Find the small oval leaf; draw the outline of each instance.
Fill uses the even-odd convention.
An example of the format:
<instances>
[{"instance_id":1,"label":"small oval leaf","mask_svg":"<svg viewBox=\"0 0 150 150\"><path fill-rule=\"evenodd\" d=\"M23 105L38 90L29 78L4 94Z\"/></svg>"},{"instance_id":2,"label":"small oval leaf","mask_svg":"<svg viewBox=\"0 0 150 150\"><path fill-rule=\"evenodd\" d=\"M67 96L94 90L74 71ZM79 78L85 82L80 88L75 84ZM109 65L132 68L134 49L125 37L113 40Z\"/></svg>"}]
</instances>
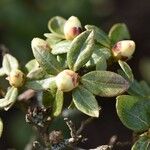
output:
<instances>
[{"instance_id":1,"label":"small oval leaf","mask_svg":"<svg viewBox=\"0 0 150 150\"><path fill-rule=\"evenodd\" d=\"M27 81L25 85L28 89L32 89L38 91L43 90L47 90L52 88L52 89L56 88L55 79L55 77L51 77L46 79L41 80L29 81Z\"/></svg>"},{"instance_id":2,"label":"small oval leaf","mask_svg":"<svg viewBox=\"0 0 150 150\"><path fill-rule=\"evenodd\" d=\"M120 95L122 96L118 96L117 99L116 105L117 113L120 119L124 125L130 129L136 131L134 132L139 132L146 131L150 126L150 116L149 118L150 110L150 100L141 98L141 97L125 95Z\"/></svg>"},{"instance_id":3,"label":"small oval leaf","mask_svg":"<svg viewBox=\"0 0 150 150\"><path fill-rule=\"evenodd\" d=\"M71 44L69 52L67 54L67 60L69 68L75 71L79 70L80 68L86 64L86 63L90 58L94 50L94 32L86 31L82 33L73 40Z\"/></svg>"},{"instance_id":4,"label":"small oval leaf","mask_svg":"<svg viewBox=\"0 0 150 150\"><path fill-rule=\"evenodd\" d=\"M56 44L62 40L62 38L61 38L56 35L52 33L45 33L44 36L48 38L46 40L50 47L51 47Z\"/></svg>"},{"instance_id":5,"label":"small oval leaf","mask_svg":"<svg viewBox=\"0 0 150 150\"><path fill-rule=\"evenodd\" d=\"M39 68L39 64L36 59L33 59L29 61L25 66L25 67L27 70L29 72L35 69Z\"/></svg>"},{"instance_id":6,"label":"small oval leaf","mask_svg":"<svg viewBox=\"0 0 150 150\"><path fill-rule=\"evenodd\" d=\"M145 92L142 90L144 90L142 86L137 82L139 81L134 80L132 84L131 83L130 87L127 92L131 95L139 96L144 97L145 97Z\"/></svg>"},{"instance_id":7,"label":"small oval leaf","mask_svg":"<svg viewBox=\"0 0 150 150\"><path fill-rule=\"evenodd\" d=\"M61 55L57 55L57 59L60 64L61 64L61 67L65 69L68 68L67 59L66 61L67 54L59 54Z\"/></svg>"},{"instance_id":8,"label":"small oval leaf","mask_svg":"<svg viewBox=\"0 0 150 150\"><path fill-rule=\"evenodd\" d=\"M42 91L41 94L41 100L39 100L43 102L41 103L45 106L43 107L49 107L53 105L55 98L55 93L56 95L55 91L54 93L50 91Z\"/></svg>"},{"instance_id":9,"label":"small oval leaf","mask_svg":"<svg viewBox=\"0 0 150 150\"><path fill-rule=\"evenodd\" d=\"M86 88L94 94L97 95L104 97L110 97L118 95L126 91L129 87L129 83L121 76L113 72L107 71L93 71L86 74L81 78L81 82L85 88Z\"/></svg>"},{"instance_id":10,"label":"small oval leaf","mask_svg":"<svg viewBox=\"0 0 150 150\"><path fill-rule=\"evenodd\" d=\"M48 73L52 75L56 75L57 74L62 70L61 66L53 54L50 54L52 53L48 50L44 49L41 47L35 48L37 47L32 47L33 52L34 56L41 67Z\"/></svg>"},{"instance_id":11,"label":"small oval leaf","mask_svg":"<svg viewBox=\"0 0 150 150\"><path fill-rule=\"evenodd\" d=\"M106 70L107 68L107 64L106 60L104 56L101 56L96 64L96 70Z\"/></svg>"},{"instance_id":12,"label":"small oval leaf","mask_svg":"<svg viewBox=\"0 0 150 150\"><path fill-rule=\"evenodd\" d=\"M149 137L145 135L146 136L142 136L136 141L131 150L150 150L150 137Z\"/></svg>"},{"instance_id":13,"label":"small oval leaf","mask_svg":"<svg viewBox=\"0 0 150 150\"><path fill-rule=\"evenodd\" d=\"M121 68L124 72L127 78L130 82L133 82L134 81L134 77L132 71L130 67L126 62L119 60L118 62Z\"/></svg>"},{"instance_id":14,"label":"small oval leaf","mask_svg":"<svg viewBox=\"0 0 150 150\"><path fill-rule=\"evenodd\" d=\"M14 87L10 87L12 88L9 88L5 96L5 98L1 99L0 100L0 108L6 110L6 111L14 104L17 99L18 95L18 89Z\"/></svg>"},{"instance_id":15,"label":"small oval leaf","mask_svg":"<svg viewBox=\"0 0 150 150\"><path fill-rule=\"evenodd\" d=\"M67 20L62 17L58 16L55 17L51 18L49 22L48 23L48 29L57 36L61 38L65 38L64 33L64 25L66 21Z\"/></svg>"},{"instance_id":16,"label":"small oval leaf","mask_svg":"<svg viewBox=\"0 0 150 150\"><path fill-rule=\"evenodd\" d=\"M98 45L94 45L94 50L89 61L86 63L86 67L94 67L98 62L100 58L100 57L104 57L107 61L111 56L111 52L108 48L102 47L101 47Z\"/></svg>"},{"instance_id":17,"label":"small oval leaf","mask_svg":"<svg viewBox=\"0 0 150 150\"><path fill-rule=\"evenodd\" d=\"M54 55L67 53L70 49L71 41L63 40L65 41L62 41L56 44L52 47L52 49L51 53L54 54Z\"/></svg>"},{"instance_id":18,"label":"small oval leaf","mask_svg":"<svg viewBox=\"0 0 150 150\"><path fill-rule=\"evenodd\" d=\"M62 111L63 105L63 100L64 100L63 96L63 92L59 90L57 90L55 98L53 105L53 116L56 117L60 115Z\"/></svg>"},{"instance_id":19,"label":"small oval leaf","mask_svg":"<svg viewBox=\"0 0 150 150\"><path fill-rule=\"evenodd\" d=\"M150 99L150 87L146 81L141 81L140 84L143 90L143 92L145 97L149 97Z\"/></svg>"},{"instance_id":20,"label":"small oval leaf","mask_svg":"<svg viewBox=\"0 0 150 150\"><path fill-rule=\"evenodd\" d=\"M27 78L32 79L36 79L36 80L40 79L46 75L46 72L42 69L44 68L39 68L41 67L38 68L31 71L27 74Z\"/></svg>"},{"instance_id":21,"label":"small oval leaf","mask_svg":"<svg viewBox=\"0 0 150 150\"><path fill-rule=\"evenodd\" d=\"M127 27L126 24L122 23L118 23L114 25L113 25L109 32L109 37L113 43L114 44L119 41L126 39L130 39L130 35Z\"/></svg>"},{"instance_id":22,"label":"small oval leaf","mask_svg":"<svg viewBox=\"0 0 150 150\"><path fill-rule=\"evenodd\" d=\"M88 91L88 90L81 86L79 86L74 90L73 91L73 101L78 110L79 110L84 113L90 116L95 117L99 117L99 111L100 109L98 105L97 101L93 95L93 94Z\"/></svg>"},{"instance_id":23,"label":"small oval leaf","mask_svg":"<svg viewBox=\"0 0 150 150\"><path fill-rule=\"evenodd\" d=\"M3 58L2 66L4 71L8 76L12 70L17 69L19 68L19 64L16 58L9 54L5 54Z\"/></svg>"},{"instance_id":24,"label":"small oval leaf","mask_svg":"<svg viewBox=\"0 0 150 150\"><path fill-rule=\"evenodd\" d=\"M92 29L95 33L95 37L94 35L96 41L102 45L108 48L110 48L111 43L107 35L104 31L97 27L93 25L86 25L85 27L86 29L91 31Z\"/></svg>"}]
</instances>

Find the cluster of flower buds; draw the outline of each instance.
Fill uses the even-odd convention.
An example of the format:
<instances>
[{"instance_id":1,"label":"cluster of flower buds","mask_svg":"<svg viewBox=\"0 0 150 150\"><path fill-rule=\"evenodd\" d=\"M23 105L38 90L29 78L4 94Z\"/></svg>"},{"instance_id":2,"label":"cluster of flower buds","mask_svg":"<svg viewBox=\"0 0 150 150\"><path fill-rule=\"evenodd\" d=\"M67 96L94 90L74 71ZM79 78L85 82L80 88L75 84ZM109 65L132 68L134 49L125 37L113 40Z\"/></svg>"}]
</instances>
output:
<instances>
[{"instance_id":1,"label":"cluster of flower buds","mask_svg":"<svg viewBox=\"0 0 150 150\"><path fill-rule=\"evenodd\" d=\"M120 59L121 60L127 60L131 58L135 50L135 42L131 40L122 40L124 41L120 41L115 44L112 49L113 56L118 60Z\"/></svg>"},{"instance_id":2,"label":"cluster of flower buds","mask_svg":"<svg viewBox=\"0 0 150 150\"><path fill-rule=\"evenodd\" d=\"M79 77L78 74L71 70L65 70L61 72L56 76L56 84L58 89L64 92L68 92L72 90L78 86L78 81Z\"/></svg>"},{"instance_id":3,"label":"cluster of flower buds","mask_svg":"<svg viewBox=\"0 0 150 150\"><path fill-rule=\"evenodd\" d=\"M16 87L17 88L22 87L25 81L25 75L21 70L15 69L17 70L13 70L9 73L11 74L6 78L9 82L10 85Z\"/></svg>"},{"instance_id":4,"label":"cluster of flower buds","mask_svg":"<svg viewBox=\"0 0 150 150\"><path fill-rule=\"evenodd\" d=\"M77 17L73 16L71 16L66 22L64 26L64 30L65 38L68 40L72 40L82 32L82 26L80 21Z\"/></svg>"}]
</instances>

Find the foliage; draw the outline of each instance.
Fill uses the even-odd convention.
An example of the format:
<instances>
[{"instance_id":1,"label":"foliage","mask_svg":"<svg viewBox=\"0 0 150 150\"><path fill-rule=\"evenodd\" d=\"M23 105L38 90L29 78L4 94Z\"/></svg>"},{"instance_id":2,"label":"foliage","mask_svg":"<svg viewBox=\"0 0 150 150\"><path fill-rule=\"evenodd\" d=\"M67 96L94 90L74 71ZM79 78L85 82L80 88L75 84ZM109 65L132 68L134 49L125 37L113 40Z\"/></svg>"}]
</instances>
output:
<instances>
[{"instance_id":1,"label":"foliage","mask_svg":"<svg viewBox=\"0 0 150 150\"><path fill-rule=\"evenodd\" d=\"M21 68L16 58L9 54L5 54L3 58L2 67L0 71L0 76L7 76L10 85L7 90L1 89L5 92L4 96L0 101L0 108L3 110L8 110L15 104L20 104L24 105L23 101L19 100L20 94L30 90L35 92L34 96L37 98L37 104L27 112L26 121L36 127L41 134L41 140L34 144L42 149L46 148L50 149L62 143L63 147L72 146L78 143L81 139L79 132L71 132L72 141L63 139L60 132L50 132L49 134L48 128L57 118L61 117L64 110L77 109L81 112L91 117L99 117L101 108L95 96L106 97L113 97L117 96L116 107L117 112L120 119L125 126L130 129L141 134L146 131L148 136L141 136L131 149L144 149L150 139L148 135L150 124L149 112L150 102L150 88L146 82L137 82L134 78L131 67L125 61L124 57L117 58L114 54L115 51L119 51L119 55L121 56L122 50L126 55L130 55L126 58L131 58L131 53L127 53L132 49L134 52L135 44L131 45L129 32L126 25L121 23L116 24L110 29L109 34L105 33L102 29L93 25L85 25L84 28L77 25L79 20L75 17L73 22L62 17L57 16L48 21L48 27L50 33L44 33L46 38L45 40L38 38L34 38L31 43L32 51L35 59L31 60ZM110 67L117 64L120 69L116 70L111 70ZM73 39L67 40L65 32L69 33ZM67 121L67 125L72 129L75 130L72 123ZM3 128L3 124L1 120L0 125L0 134ZM11 76L12 71L19 70L14 76ZM67 21L68 26L67 31L63 29ZM118 48L118 43L123 42L124 40L126 42ZM70 101L65 97L69 95L71 99ZM126 92L130 95L120 95ZM31 105L27 103L27 109ZM28 100L31 98L30 95Z\"/></svg>"}]
</instances>

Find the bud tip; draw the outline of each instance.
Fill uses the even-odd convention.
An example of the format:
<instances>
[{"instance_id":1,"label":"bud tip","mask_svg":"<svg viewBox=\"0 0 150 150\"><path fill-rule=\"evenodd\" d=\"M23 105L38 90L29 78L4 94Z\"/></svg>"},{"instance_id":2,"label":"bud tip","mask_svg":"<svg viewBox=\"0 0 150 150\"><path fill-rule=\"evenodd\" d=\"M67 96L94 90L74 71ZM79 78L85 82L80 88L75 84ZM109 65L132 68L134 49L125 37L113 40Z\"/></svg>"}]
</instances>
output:
<instances>
[{"instance_id":1,"label":"bud tip","mask_svg":"<svg viewBox=\"0 0 150 150\"><path fill-rule=\"evenodd\" d=\"M132 57L133 54L135 50L135 42L131 40L122 40L124 41L120 41L115 44L112 49L112 52L114 56L117 60L121 59L122 60L126 60Z\"/></svg>"},{"instance_id":2,"label":"bud tip","mask_svg":"<svg viewBox=\"0 0 150 150\"><path fill-rule=\"evenodd\" d=\"M66 22L64 26L64 30L65 38L68 40L72 40L82 32L82 28L80 20L76 17L75 16L71 16Z\"/></svg>"}]
</instances>

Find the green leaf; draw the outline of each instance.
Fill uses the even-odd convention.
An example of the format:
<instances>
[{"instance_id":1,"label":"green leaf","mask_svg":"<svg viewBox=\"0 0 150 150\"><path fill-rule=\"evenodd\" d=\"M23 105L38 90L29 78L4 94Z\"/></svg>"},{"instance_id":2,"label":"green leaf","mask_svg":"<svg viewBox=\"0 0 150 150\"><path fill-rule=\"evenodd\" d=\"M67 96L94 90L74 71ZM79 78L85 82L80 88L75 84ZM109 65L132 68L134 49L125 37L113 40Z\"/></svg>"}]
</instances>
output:
<instances>
[{"instance_id":1,"label":"green leaf","mask_svg":"<svg viewBox=\"0 0 150 150\"><path fill-rule=\"evenodd\" d=\"M45 33L44 35L47 39L46 40L50 47L54 45L62 40L63 39L59 37L55 34L51 33Z\"/></svg>"},{"instance_id":2,"label":"green leaf","mask_svg":"<svg viewBox=\"0 0 150 150\"><path fill-rule=\"evenodd\" d=\"M80 68L86 64L86 63L90 58L94 50L94 32L86 31L82 33L73 40L71 45L70 48L69 52L67 54L67 60L69 68L75 71L79 70Z\"/></svg>"},{"instance_id":3,"label":"green leaf","mask_svg":"<svg viewBox=\"0 0 150 150\"><path fill-rule=\"evenodd\" d=\"M57 16L52 18L51 18L49 22L48 23L48 28L52 33L61 38L65 38L64 35L64 25L66 21L67 20L59 16Z\"/></svg>"},{"instance_id":4,"label":"green leaf","mask_svg":"<svg viewBox=\"0 0 150 150\"><path fill-rule=\"evenodd\" d=\"M57 90L55 100L53 104L53 116L55 116L56 117L60 115L62 111L64 98L63 97L63 92L59 90Z\"/></svg>"},{"instance_id":5,"label":"green leaf","mask_svg":"<svg viewBox=\"0 0 150 150\"><path fill-rule=\"evenodd\" d=\"M9 88L5 96L5 98L1 99L0 100L0 107L1 109L5 109L6 111L14 104L17 99L18 93L18 89L14 87L10 87L12 88Z\"/></svg>"},{"instance_id":6,"label":"green leaf","mask_svg":"<svg viewBox=\"0 0 150 150\"><path fill-rule=\"evenodd\" d=\"M150 99L150 87L145 81L141 81L140 84L143 90L143 92L145 96L145 97L149 97Z\"/></svg>"},{"instance_id":7,"label":"green leaf","mask_svg":"<svg viewBox=\"0 0 150 150\"><path fill-rule=\"evenodd\" d=\"M45 70L44 72L43 68L39 68L35 69L31 71L27 74L27 78L32 79L37 79L35 80L40 79L46 75Z\"/></svg>"},{"instance_id":8,"label":"green leaf","mask_svg":"<svg viewBox=\"0 0 150 150\"><path fill-rule=\"evenodd\" d=\"M47 73L43 70L44 69L40 67L39 64L36 59L32 59L32 60L28 62L25 66L25 67L27 70L28 71L27 78L32 79L36 79L36 80L41 78L45 76L46 74Z\"/></svg>"},{"instance_id":9,"label":"green leaf","mask_svg":"<svg viewBox=\"0 0 150 150\"><path fill-rule=\"evenodd\" d=\"M39 68L39 64L36 59L33 59L29 61L25 66L25 67L27 70L29 72L35 69Z\"/></svg>"},{"instance_id":10,"label":"green leaf","mask_svg":"<svg viewBox=\"0 0 150 150\"><path fill-rule=\"evenodd\" d=\"M111 43L107 35L104 31L97 27L93 25L86 25L85 27L86 29L91 31L92 30L96 31L95 32L95 40L102 45L108 48L110 48Z\"/></svg>"},{"instance_id":11,"label":"green leaf","mask_svg":"<svg viewBox=\"0 0 150 150\"><path fill-rule=\"evenodd\" d=\"M130 39L130 35L127 27L126 24L122 23L118 23L114 25L113 25L109 32L109 37L113 43L114 44L119 41L126 39Z\"/></svg>"},{"instance_id":12,"label":"green leaf","mask_svg":"<svg viewBox=\"0 0 150 150\"><path fill-rule=\"evenodd\" d=\"M106 60L104 56L101 56L96 64L96 70L106 70L107 68L107 64Z\"/></svg>"},{"instance_id":13,"label":"green leaf","mask_svg":"<svg viewBox=\"0 0 150 150\"><path fill-rule=\"evenodd\" d=\"M90 60L86 63L86 67L94 67L99 61L100 57L104 57L106 60L110 58L111 57L111 53L109 49L108 48L100 47L99 45L95 45L94 48L93 54L91 56Z\"/></svg>"},{"instance_id":14,"label":"green leaf","mask_svg":"<svg viewBox=\"0 0 150 150\"><path fill-rule=\"evenodd\" d=\"M61 65L61 67L65 69L68 68L67 59L66 60L67 54L59 54L61 55L57 55L57 59L58 61Z\"/></svg>"},{"instance_id":15,"label":"green leaf","mask_svg":"<svg viewBox=\"0 0 150 150\"><path fill-rule=\"evenodd\" d=\"M52 47L52 49L51 53L54 54L54 55L67 53L70 49L71 41L63 40L65 41L62 41L56 44Z\"/></svg>"},{"instance_id":16,"label":"green leaf","mask_svg":"<svg viewBox=\"0 0 150 150\"><path fill-rule=\"evenodd\" d=\"M134 81L134 77L132 71L130 67L126 62L119 60L118 62L121 68L124 72L127 78L130 82L133 82Z\"/></svg>"},{"instance_id":17,"label":"green leaf","mask_svg":"<svg viewBox=\"0 0 150 150\"><path fill-rule=\"evenodd\" d=\"M32 89L38 91L51 89L52 87L52 89L56 88L55 79L55 77L51 76L53 77L46 78L48 79L39 80L31 81L27 81L25 85L28 89Z\"/></svg>"},{"instance_id":18,"label":"green leaf","mask_svg":"<svg viewBox=\"0 0 150 150\"><path fill-rule=\"evenodd\" d=\"M0 119L0 138L2 136L3 128L3 122L1 118Z\"/></svg>"},{"instance_id":19,"label":"green leaf","mask_svg":"<svg viewBox=\"0 0 150 150\"><path fill-rule=\"evenodd\" d=\"M131 95L140 96L145 97L145 93L143 92L143 88L135 79L132 84L131 83L130 87L127 92Z\"/></svg>"},{"instance_id":20,"label":"green leaf","mask_svg":"<svg viewBox=\"0 0 150 150\"><path fill-rule=\"evenodd\" d=\"M124 125L130 129L135 131L136 132L142 132L148 129L149 129L150 125L150 116L149 118L150 110L150 100L141 98L141 97L125 95L120 95L122 96L118 96L117 99L116 105L117 113L120 119Z\"/></svg>"},{"instance_id":21,"label":"green leaf","mask_svg":"<svg viewBox=\"0 0 150 150\"><path fill-rule=\"evenodd\" d=\"M128 89L129 85L129 83L121 76L113 72L107 71L93 71L86 74L81 78L81 82L85 88L86 88L94 94L97 95L104 97L110 97L118 95L124 92Z\"/></svg>"},{"instance_id":22,"label":"green leaf","mask_svg":"<svg viewBox=\"0 0 150 150\"><path fill-rule=\"evenodd\" d=\"M33 51L34 56L41 67L48 73L52 75L55 75L59 73L60 71L61 73L62 68L61 70L61 66L55 57L55 56L50 53L50 51L40 48L34 48L32 49Z\"/></svg>"},{"instance_id":23,"label":"green leaf","mask_svg":"<svg viewBox=\"0 0 150 150\"><path fill-rule=\"evenodd\" d=\"M42 91L41 95L42 94L42 103L44 105L44 107L49 107L53 105L55 99L55 95L56 93L55 92L53 93L53 92L50 91ZM55 93L55 94L54 93Z\"/></svg>"},{"instance_id":24,"label":"green leaf","mask_svg":"<svg viewBox=\"0 0 150 150\"><path fill-rule=\"evenodd\" d=\"M90 116L95 117L99 117L99 107L97 102L95 98L92 93L91 94L88 90L81 86L78 86L77 88L73 90L73 101L78 110L79 110L84 113Z\"/></svg>"},{"instance_id":25,"label":"green leaf","mask_svg":"<svg viewBox=\"0 0 150 150\"><path fill-rule=\"evenodd\" d=\"M112 54L111 50L105 47L100 47L99 50L102 56L103 55L106 59L107 61L112 55Z\"/></svg>"},{"instance_id":26,"label":"green leaf","mask_svg":"<svg viewBox=\"0 0 150 150\"><path fill-rule=\"evenodd\" d=\"M142 86L135 80L131 81L133 82L129 81L129 79L124 71L120 69L117 70L118 74L119 74L130 82L130 86L127 92L131 95L136 96L140 96L144 97L144 94Z\"/></svg>"},{"instance_id":27,"label":"green leaf","mask_svg":"<svg viewBox=\"0 0 150 150\"><path fill-rule=\"evenodd\" d=\"M131 150L150 150L150 137L149 137L145 135L146 136L142 136L136 141Z\"/></svg>"},{"instance_id":28,"label":"green leaf","mask_svg":"<svg viewBox=\"0 0 150 150\"><path fill-rule=\"evenodd\" d=\"M4 70L4 71L8 76L12 70L20 68L19 67L19 66L18 62L16 58L9 54L5 54L3 58L2 66Z\"/></svg>"}]
</instances>

